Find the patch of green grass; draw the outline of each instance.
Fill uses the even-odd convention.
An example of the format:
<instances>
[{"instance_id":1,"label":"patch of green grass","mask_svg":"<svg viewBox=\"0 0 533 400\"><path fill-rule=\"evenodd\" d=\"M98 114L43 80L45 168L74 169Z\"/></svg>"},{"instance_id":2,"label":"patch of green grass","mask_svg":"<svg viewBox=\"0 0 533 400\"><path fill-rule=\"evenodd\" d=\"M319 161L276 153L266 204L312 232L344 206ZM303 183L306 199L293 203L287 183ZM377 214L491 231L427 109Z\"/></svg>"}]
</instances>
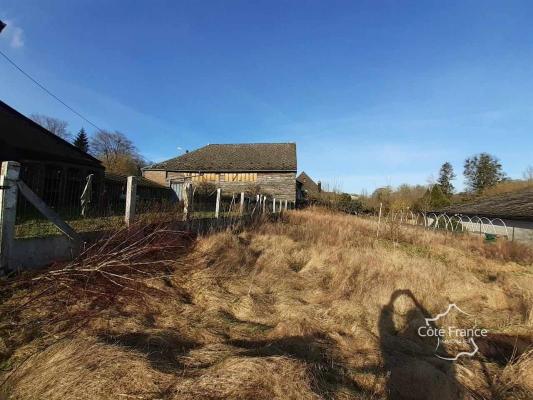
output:
<instances>
[{"instance_id":1,"label":"patch of green grass","mask_svg":"<svg viewBox=\"0 0 533 400\"><path fill-rule=\"evenodd\" d=\"M70 220L66 220L66 223L70 225L76 232L88 232L121 227L124 221L124 216L111 216L109 217L98 217ZM25 238L49 236L62 235L61 231L51 222L46 220L27 220L19 224L17 224L15 228L15 238Z\"/></svg>"}]
</instances>

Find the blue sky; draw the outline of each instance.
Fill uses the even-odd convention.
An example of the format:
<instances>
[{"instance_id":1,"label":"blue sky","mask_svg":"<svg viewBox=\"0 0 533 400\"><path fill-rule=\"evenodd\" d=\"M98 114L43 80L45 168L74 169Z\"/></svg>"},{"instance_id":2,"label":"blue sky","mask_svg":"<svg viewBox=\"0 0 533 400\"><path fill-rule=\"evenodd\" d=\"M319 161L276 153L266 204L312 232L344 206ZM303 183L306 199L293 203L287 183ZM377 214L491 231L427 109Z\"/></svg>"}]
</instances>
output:
<instances>
[{"instance_id":1,"label":"blue sky","mask_svg":"<svg viewBox=\"0 0 533 400\"><path fill-rule=\"evenodd\" d=\"M209 143L290 141L298 144L298 169L349 192L370 191L386 184L426 183L444 161L451 161L459 175L455 186L462 187L462 163L466 157L485 150L499 157L507 174L518 179L527 166L533 164L533 3L529 1L236 1L37 1L1 0L0 17L9 24L0 37L0 49L42 83L105 130L119 130L131 137L143 155L156 162L181 154L178 148L193 149ZM94 129L39 89L0 58L0 98L23 113L43 113L66 120L74 133L83 126L91 133Z\"/></svg>"}]
</instances>

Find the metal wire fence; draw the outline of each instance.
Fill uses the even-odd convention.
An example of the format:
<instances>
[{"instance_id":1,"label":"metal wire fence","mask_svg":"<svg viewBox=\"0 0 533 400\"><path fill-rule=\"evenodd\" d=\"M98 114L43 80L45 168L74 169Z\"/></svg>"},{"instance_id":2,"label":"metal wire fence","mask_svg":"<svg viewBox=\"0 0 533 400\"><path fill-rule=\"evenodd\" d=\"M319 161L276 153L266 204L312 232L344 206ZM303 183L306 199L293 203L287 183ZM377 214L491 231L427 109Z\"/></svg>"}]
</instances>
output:
<instances>
[{"instance_id":1,"label":"metal wire fence","mask_svg":"<svg viewBox=\"0 0 533 400\"><path fill-rule=\"evenodd\" d=\"M91 175L84 177L78 169L69 169L50 167L44 169L30 171L25 168L21 169L21 178L32 191L43 200L43 202L78 232L90 231L102 229L117 225L124 213L125 207L125 199L122 187L115 185L107 185L101 176ZM16 224L16 238L61 234L59 230L43 215L19 192L17 201ZM91 188L82 201L82 195L86 188Z\"/></svg>"},{"instance_id":2,"label":"metal wire fence","mask_svg":"<svg viewBox=\"0 0 533 400\"><path fill-rule=\"evenodd\" d=\"M127 185L126 179L106 179L102 176L83 176L78 170L52 169L48 168L38 173L28 173L23 169L20 177L33 192L64 221L79 233L113 229L125 225ZM151 186L137 186L135 201L135 218L150 222L169 222L177 220L214 218L217 214L217 190L203 190L199 188L192 191L192 197L188 202L186 216L184 200L180 201L171 189ZM274 212L273 198L261 195L246 193L220 193L220 200L218 211L218 218L236 218ZM40 237L61 234L60 230L42 214L19 192L17 203L15 237L20 238ZM276 211L281 211L285 204L278 201L276 205Z\"/></svg>"},{"instance_id":3,"label":"metal wire fence","mask_svg":"<svg viewBox=\"0 0 533 400\"><path fill-rule=\"evenodd\" d=\"M84 178L77 169L47 168L41 171L29 173L23 168L21 172L21 178L34 193L63 220L79 232L94 231L119 226L123 219L125 208L125 198L123 188L116 185L108 184L102 179L93 175ZM16 222L15 234L17 238L53 235L61 234L59 230L43 215L19 192L17 201ZM84 190L90 186L90 193L82 199ZM90 179L89 186L87 184Z\"/></svg>"}]
</instances>

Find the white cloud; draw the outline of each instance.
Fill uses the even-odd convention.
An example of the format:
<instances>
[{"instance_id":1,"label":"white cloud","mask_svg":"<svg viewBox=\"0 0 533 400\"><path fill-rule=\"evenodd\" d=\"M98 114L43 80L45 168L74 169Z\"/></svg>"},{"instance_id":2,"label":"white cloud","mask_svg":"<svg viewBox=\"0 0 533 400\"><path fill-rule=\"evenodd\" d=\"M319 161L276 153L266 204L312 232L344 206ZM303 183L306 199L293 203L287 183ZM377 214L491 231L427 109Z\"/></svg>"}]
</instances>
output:
<instances>
[{"instance_id":1,"label":"white cloud","mask_svg":"<svg viewBox=\"0 0 533 400\"><path fill-rule=\"evenodd\" d=\"M18 26L11 20L5 20L6 26L4 30L0 35L0 39L7 41L12 48L20 48L24 46L24 33L23 29Z\"/></svg>"},{"instance_id":2,"label":"white cloud","mask_svg":"<svg viewBox=\"0 0 533 400\"><path fill-rule=\"evenodd\" d=\"M23 31L21 28L17 27L13 28L13 32L10 44L12 48L19 48L24 46Z\"/></svg>"}]
</instances>

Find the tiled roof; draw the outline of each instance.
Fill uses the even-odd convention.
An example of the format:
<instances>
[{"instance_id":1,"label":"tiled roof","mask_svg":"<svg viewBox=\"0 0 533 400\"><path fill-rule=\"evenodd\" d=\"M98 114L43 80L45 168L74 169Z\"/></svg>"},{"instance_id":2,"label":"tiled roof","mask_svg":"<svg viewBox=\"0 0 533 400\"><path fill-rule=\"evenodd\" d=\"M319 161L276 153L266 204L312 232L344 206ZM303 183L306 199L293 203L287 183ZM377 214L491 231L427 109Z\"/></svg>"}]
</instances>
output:
<instances>
[{"instance_id":1,"label":"tiled roof","mask_svg":"<svg viewBox=\"0 0 533 400\"><path fill-rule=\"evenodd\" d=\"M485 216L491 218L513 219L528 220L533 221L533 188L523 190L479 199L473 202L449 206L439 211L449 214L459 214Z\"/></svg>"},{"instance_id":2,"label":"tiled roof","mask_svg":"<svg viewBox=\"0 0 533 400\"><path fill-rule=\"evenodd\" d=\"M305 172L301 172L296 179L296 181L301 183L303 189L308 191L310 193L318 193L319 191L318 186Z\"/></svg>"},{"instance_id":3,"label":"tiled roof","mask_svg":"<svg viewBox=\"0 0 533 400\"><path fill-rule=\"evenodd\" d=\"M105 171L105 180L108 181L123 184L127 184L127 175L124 175ZM143 177L137 177L137 186L154 188L169 189L168 187L147 179Z\"/></svg>"},{"instance_id":4,"label":"tiled roof","mask_svg":"<svg viewBox=\"0 0 533 400\"><path fill-rule=\"evenodd\" d=\"M296 143L255 143L253 144L211 144L169 160L156 164L146 168L147 170L154 169L159 170L182 171L290 171L296 171L297 167L296 154Z\"/></svg>"}]
</instances>

